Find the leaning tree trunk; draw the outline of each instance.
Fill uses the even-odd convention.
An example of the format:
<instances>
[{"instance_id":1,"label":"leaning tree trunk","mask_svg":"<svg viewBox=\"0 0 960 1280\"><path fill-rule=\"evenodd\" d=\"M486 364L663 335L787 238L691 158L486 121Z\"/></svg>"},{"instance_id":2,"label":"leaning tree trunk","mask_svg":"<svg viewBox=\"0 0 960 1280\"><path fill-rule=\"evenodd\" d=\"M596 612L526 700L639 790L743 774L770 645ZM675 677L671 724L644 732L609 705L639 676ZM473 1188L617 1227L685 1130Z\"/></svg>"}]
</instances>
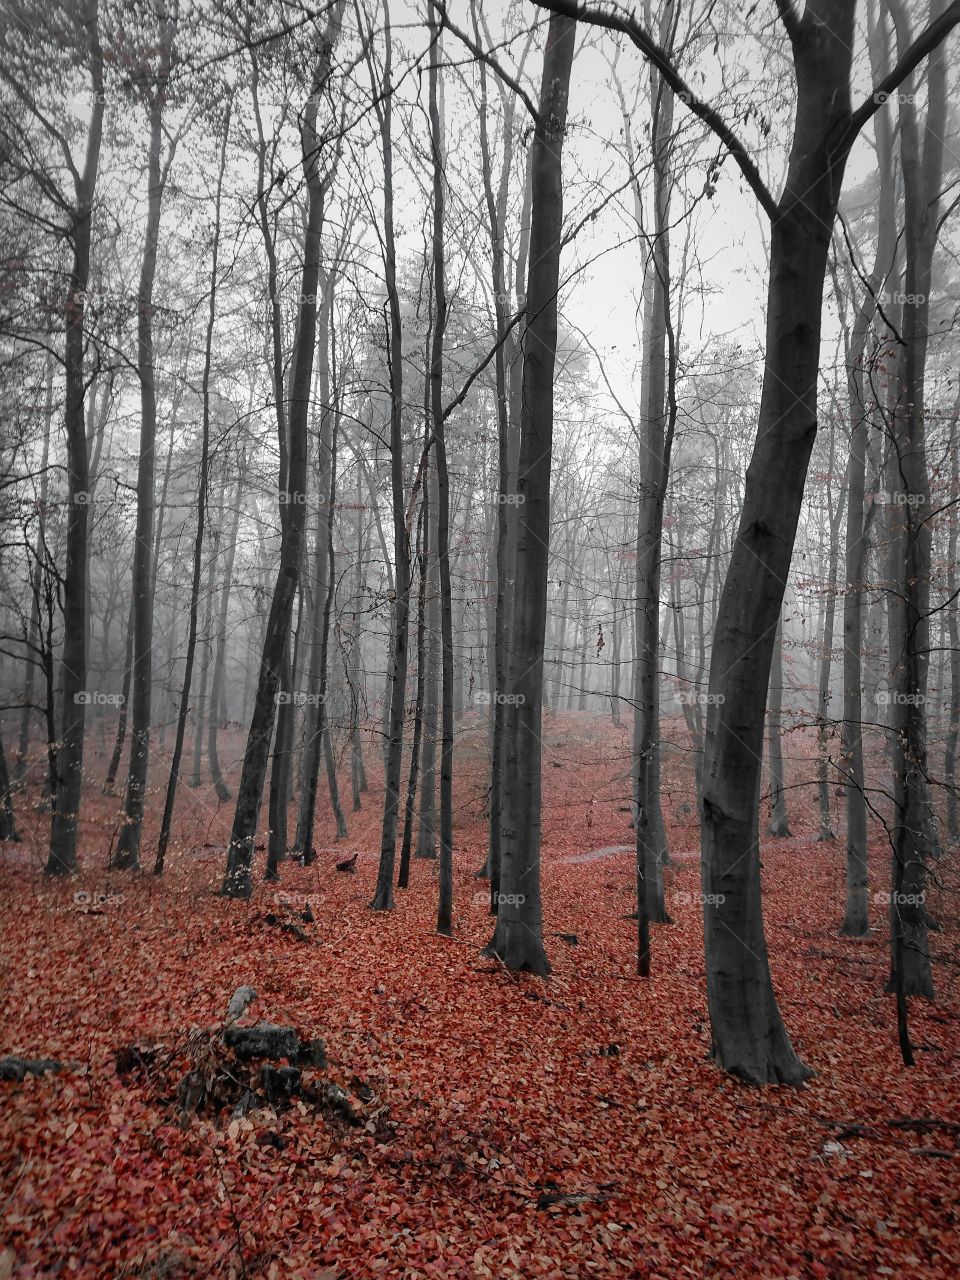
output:
<instances>
[{"instance_id":1,"label":"leaning tree trunk","mask_svg":"<svg viewBox=\"0 0 960 1280\"><path fill-rule=\"evenodd\" d=\"M64 423L67 448L68 500L65 573L63 583L62 722L57 755L49 856L45 868L49 874L70 874L76 869L78 823L82 789L86 668L86 572L88 533L88 456L85 423L84 334L85 296L89 279L92 213L100 156L104 110L103 53L99 41L97 0L92 0L84 14L90 35L91 107L83 171L75 177L76 205L71 214L72 265L69 277L64 356L65 405Z\"/></svg>"},{"instance_id":2,"label":"leaning tree trunk","mask_svg":"<svg viewBox=\"0 0 960 1280\"><path fill-rule=\"evenodd\" d=\"M719 606L711 662L703 789L702 830L705 950L713 1056L723 1068L751 1083L799 1083L811 1073L793 1051L774 995L762 918L759 845L759 803L765 705L774 647L816 429L822 299L829 244L847 152L835 142L846 137L854 5L849 0L821 0L807 5L792 38L797 84L794 138L785 187L772 225L766 335L766 358L756 442L747 474L742 514Z\"/></svg>"},{"instance_id":3,"label":"leaning tree trunk","mask_svg":"<svg viewBox=\"0 0 960 1280\"><path fill-rule=\"evenodd\" d=\"M439 102L439 63L442 53L439 25L433 25L435 43L429 69L429 112L433 165L433 226L432 231L434 312L430 376L430 403L438 481L437 549L440 581L441 643L441 730L439 891L437 921L437 933L452 936L453 878L452 834L453 830L453 770L454 724L453 691L454 668L450 560L450 491L446 452L445 421L442 400L443 372L443 354L447 317L444 250L444 141ZM436 17L436 3L431 3L432 13Z\"/></svg>"},{"instance_id":4,"label":"leaning tree trunk","mask_svg":"<svg viewBox=\"0 0 960 1280\"><path fill-rule=\"evenodd\" d=\"M172 143L166 163L162 165L163 113L173 31L169 20L163 19L161 71L150 101L150 140L147 169L148 187L147 223L138 294L138 373L140 385L141 415L137 485L137 509L133 570L133 626L134 642L131 719L131 738L124 820L112 861L115 869L139 869L145 796L148 778L151 727L153 624L153 550L155 499L155 463L157 416L153 326L153 296L157 262L161 209L166 178L175 148Z\"/></svg>"},{"instance_id":5,"label":"leaning tree trunk","mask_svg":"<svg viewBox=\"0 0 960 1280\"><path fill-rule=\"evenodd\" d=\"M408 656L408 626L410 595L410 549L405 519L403 449L402 320L396 270L394 219L392 113L392 37L388 6L384 3L385 18L384 37L386 50L382 80L387 91L378 109L384 164L384 268L390 315L389 341L391 490L394 542L394 602L390 657L390 695L388 736L384 756L385 791L378 878L371 906L375 911L394 908L393 883L399 813Z\"/></svg>"},{"instance_id":6,"label":"leaning tree trunk","mask_svg":"<svg viewBox=\"0 0 960 1280\"><path fill-rule=\"evenodd\" d=\"M339 33L344 0L339 0L329 12L326 27L321 39L311 90L304 108L301 130L302 162L307 189L307 211L298 323L290 384L290 406L287 424L288 450L285 492L287 512L281 535L280 562L265 635L253 713L246 745L222 891L225 896L248 898L251 894L253 853L269 750L274 723L280 670L289 635L303 552L307 467L307 434L317 322L317 294L320 279L321 235L326 188L320 170L321 141L317 131L318 109L330 79L333 49Z\"/></svg>"},{"instance_id":7,"label":"leaning tree trunk","mask_svg":"<svg viewBox=\"0 0 960 1280\"><path fill-rule=\"evenodd\" d=\"M25 678L17 756L14 768L14 779L20 783L27 771L31 717L34 709L33 705L36 670L36 657L40 636L40 599L42 560L46 553L46 515L49 486L49 472L48 468L51 427L53 415L53 356L49 354L46 361L44 419L44 429L40 468L40 482L37 510L38 529L31 575L31 612L27 638Z\"/></svg>"},{"instance_id":8,"label":"leaning tree trunk","mask_svg":"<svg viewBox=\"0 0 960 1280\"><path fill-rule=\"evenodd\" d=\"M551 969L543 946L540 880L541 811L541 732L550 522L550 497L558 302L563 207L562 154L576 26L572 20L553 14L550 19L544 56L539 115L532 147L532 203L529 274L526 293L520 459L518 469L518 498L522 497L518 535L514 628L506 709L506 782L502 804L500 888L496 929L488 949L511 969L547 974Z\"/></svg>"},{"instance_id":9,"label":"leaning tree trunk","mask_svg":"<svg viewBox=\"0 0 960 1280\"><path fill-rule=\"evenodd\" d=\"M207 763L218 801L225 802L231 798L231 793L225 780L219 758L219 746L218 735L225 679L227 636L227 623L239 526L246 460L244 455L239 465L231 525L227 534L226 553L223 569L223 580L218 608L215 639L216 647L213 663L213 673L210 697L210 708L207 720Z\"/></svg>"},{"instance_id":10,"label":"leaning tree trunk","mask_svg":"<svg viewBox=\"0 0 960 1280\"><path fill-rule=\"evenodd\" d=\"M810 1074L793 1051L774 997L762 920L759 845L759 804L764 712L776 625L782 606L816 428L816 402L824 274L844 169L852 142L885 100L960 21L960 0L955 0L916 40L854 113L849 106L855 0L807 0L801 18L791 2L777 5L791 44L797 88L794 133L783 194L775 201L746 152L712 108L684 90L691 107L729 147L772 223L764 372L756 443L747 475L741 519L718 610L712 655L702 817L705 954L714 1057L723 1067L753 1083L798 1082ZM592 8L580 0L538 0L545 9L625 31L679 91L682 80L634 17Z\"/></svg>"},{"instance_id":11,"label":"leaning tree trunk","mask_svg":"<svg viewBox=\"0 0 960 1280\"><path fill-rule=\"evenodd\" d=\"M318 502L319 514L315 553L314 601L306 715L307 730L300 811L295 846L307 864L313 859L313 836L321 757L328 728L327 700L329 633L334 589L333 560L333 518L336 496L336 429L335 414L330 404L329 345L331 339L330 322L333 310L333 277L323 290L319 345L319 385L321 404L318 481ZM340 808L334 773L331 790L331 800L337 822L337 837L346 836L346 828Z\"/></svg>"},{"instance_id":12,"label":"leaning tree trunk","mask_svg":"<svg viewBox=\"0 0 960 1280\"><path fill-rule=\"evenodd\" d=\"M209 482L210 441L210 383L216 310L221 221L221 203L230 125L230 102L228 98L226 109L216 190L209 303L204 352L204 363L201 386L202 412L201 447L197 505L197 520L194 544L188 623L188 632L183 679L177 718L174 745L153 873L162 875L171 830L189 710L189 704L197 641L200 591L202 582L205 524Z\"/></svg>"}]
</instances>

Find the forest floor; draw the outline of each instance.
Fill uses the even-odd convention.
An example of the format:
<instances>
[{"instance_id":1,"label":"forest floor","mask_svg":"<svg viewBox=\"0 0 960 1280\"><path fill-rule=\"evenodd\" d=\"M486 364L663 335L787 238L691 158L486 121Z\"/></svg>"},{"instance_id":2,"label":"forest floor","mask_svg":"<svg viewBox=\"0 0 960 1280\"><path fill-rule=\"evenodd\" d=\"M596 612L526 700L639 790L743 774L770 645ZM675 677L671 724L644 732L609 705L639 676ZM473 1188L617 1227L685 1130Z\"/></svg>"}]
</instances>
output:
<instances>
[{"instance_id":1,"label":"forest floor","mask_svg":"<svg viewBox=\"0 0 960 1280\"><path fill-rule=\"evenodd\" d=\"M435 935L436 867L421 860L389 916L368 910L377 868L380 797L374 788L340 844L323 818L313 867L284 866L281 886L258 883L249 904L217 897L232 809L182 787L176 841L163 880L106 871L118 802L91 788L84 807L81 875L63 884L41 876L49 817L20 803L24 843L0 851L0 1052L61 1059L60 1073L0 1084L0 1277L267 1277L273 1280L364 1280L368 1277L948 1277L960 1275L960 983L957 895L934 892L929 906L944 928L932 937L937 1002L910 1002L917 1066L907 1070L899 1057L887 971L886 908L875 894L870 939L858 943L837 937L842 905L842 842L816 843L811 790L790 791L795 838L763 843L764 902L769 951L782 1013L799 1053L817 1074L804 1088L750 1089L723 1075L709 1060L695 820L683 753L670 754L664 768L664 804L675 861L666 874L672 924L654 929L652 978L635 977L630 852L581 856L629 843L624 736L594 716L551 718L545 742L543 893L551 978L512 975L480 953L491 932L484 884L472 878L484 855L482 729L467 734L458 758L455 938ZM179 1120L175 1081L198 1059L189 1029L222 1026L230 994L249 983L260 996L242 1020L288 1024L325 1041L329 1065L314 1072L321 1097L331 1081L349 1096L354 1122L311 1099ZM116 1054L132 1044L167 1050L144 1069L120 1070ZM886 889L889 871L880 839L872 851L871 885ZM812 777L802 743L792 758L793 780ZM356 875L335 874L334 862L358 851ZM944 876L956 886L955 853L945 858ZM285 930L309 904L314 919Z\"/></svg>"}]
</instances>

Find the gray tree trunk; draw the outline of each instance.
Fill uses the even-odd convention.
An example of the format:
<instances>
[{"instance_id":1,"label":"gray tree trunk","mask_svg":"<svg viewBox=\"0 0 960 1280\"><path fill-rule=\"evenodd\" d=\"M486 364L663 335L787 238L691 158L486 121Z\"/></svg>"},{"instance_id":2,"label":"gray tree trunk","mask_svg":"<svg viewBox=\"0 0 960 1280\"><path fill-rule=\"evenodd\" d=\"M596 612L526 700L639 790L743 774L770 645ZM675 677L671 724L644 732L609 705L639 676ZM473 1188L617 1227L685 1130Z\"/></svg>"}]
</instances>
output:
<instances>
[{"instance_id":1,"label":"gray tree trunk","mask_svg":"<svg viewBox=\"0 0 960 1280\"><path fill-rule=\"evenodd\" d=\"M268 755L274 723L281 668L290 632L293 603L297 592L303 549L307 471L307 434L317 322L316 298L320 280L321 236L326 184L320 170L321 147L317 126L318 105L324 100L331 75L332 52L339 35L344 0L339 0L328 13L325 29L320 39L315 69L301 124L302 164L308 192L300 304L290 387L290 406L287 426L288 450L285 493L287 513L281 536L280 563L267 624L254 708L245 752L222 892L227 896L248 898L252 891L251 867Z\"/></svg>"},{"instance_id":2,"label":"gray tree trunk","mask_svg":"<svg viewBox=\"0 0 960 1280\"><path fill-rule=\"evenodd\" d=\"M506 780L502 812L500 898L495 932L488 949L511 969L546 974L550 968L543 945L540 883L541 803L541 738L544 646L546 617L554 392L563 205L562 152L576 23L555 13L550 19L544 56L539 115L532 147L532 201L529 275L526 293L527 323L524 333L523 386L518 491L524 500L519 513L514 628L506 721Z\"/></svg>"},{"instance_id":3,"label":"gray tree trunk","mask_svg":"<svg viewBox=\"0 0 960 1280\"><path fill-rule=\"evenodd\" d=\"M88 53L92 103L83 168L74 178L75 206L71 213L72 262L69 280L64 353L65 403L64 425L67 444L68 505L63 603L64 638L61 661L62 721L57 754L49 856L45 867L48 874L70 874L77 866L77 838L82 789L86 668L86 577L89 483L85 422L84 335L85 298L89 277L93 204L98 174L104 115L103 51L100 45L98 0L87 0L81 21L90 41Z\"/></svg>"},{"instance_id":4,"label":"gray tree trunk","mask_svg":"<svg viewBox=\"0 0 960 1280\"><path fill-rule=\"evenodd\" d=\"M148 781L152 699L154 592L153 553L155 502L155 466L157 414L153 322L153 298L158 253L161 207L167 178L177 145L173 141L163 161L163 113L176 23L165 15L161 16L161 64L156 84L152 85L149 108L150 140L147 168L148 193L147 222L138 293L138 373L140 385L141 417L137 482L137 511L133 568L133 652L131 737L124 819L112 861L115 869L139 869L145 795Z\"/></svg>"}]
</instances>

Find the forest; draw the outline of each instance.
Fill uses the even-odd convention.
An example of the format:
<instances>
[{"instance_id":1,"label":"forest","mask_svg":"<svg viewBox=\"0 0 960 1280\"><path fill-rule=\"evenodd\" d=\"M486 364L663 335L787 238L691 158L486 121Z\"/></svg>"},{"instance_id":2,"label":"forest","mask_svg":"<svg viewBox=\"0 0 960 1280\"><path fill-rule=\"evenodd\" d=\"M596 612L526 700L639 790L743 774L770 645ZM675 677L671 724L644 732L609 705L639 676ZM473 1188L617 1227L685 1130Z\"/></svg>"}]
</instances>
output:
<instances>
[{"instance_id":1,"label":"forest","mask_svg":"<svg viewBox=\"0 0 960 1280\"><path fill-rule=\"evenodd\" d=\"M844 1280L960 1274L960 0L272 0L0 0L0 1280L222 1277L226 1280L716 1278Z\"/></svg>"}]
</instances>

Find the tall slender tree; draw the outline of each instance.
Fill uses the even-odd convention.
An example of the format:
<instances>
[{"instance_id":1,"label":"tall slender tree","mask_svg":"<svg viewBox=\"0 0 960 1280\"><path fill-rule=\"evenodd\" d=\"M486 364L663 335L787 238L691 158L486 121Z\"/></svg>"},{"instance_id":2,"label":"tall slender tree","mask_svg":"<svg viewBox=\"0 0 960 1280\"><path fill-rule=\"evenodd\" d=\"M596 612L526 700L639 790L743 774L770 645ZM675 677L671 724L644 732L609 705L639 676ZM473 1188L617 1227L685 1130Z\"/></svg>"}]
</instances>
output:
<instances>
[{"instance_id":1,"label":"tall slender tree","mask_svg":"<svg viewBox=\"0 0 960 1280\"><path fill-rule=\"evenodd\" d=\"M512 969L548 974L550 967L543 944L540 878L543 661L546 621L555 374L563 212L562 152L577 24L554 13L549 22L544 53L539 107L533 142L530 253L523 346L523 379L518 497L522 497L518 533L514 623L504 729L506 737L506 777L501 814L499 904L494 935L487 949Z\"/></svg>"},{"instance_id":2,"label":"tall slender tree","mask_svg":"<svg viewBox=\"0 0 960 1280\"><path fill-rule=\"evenodd\" d=\"M292 613L302 563L307 475L307 436L317 324L317 302L321 265L321 235L327 184L323 164L326 138L317 130L320 104L325 101L332 75L333 52L340 33L344 0L338 0L327 12L325 25L318 34L316 59L310 89L301 116L301 161L307 192L307 207L296 337L292 362L287 425L288 454L284 495L287 510L281 536L280 561L266 629L253 713L244 756L222 892L230 897L249 897L252 891L252 867L255 841L283 659L289 643Z\"/></svg>"}]
</instances>

